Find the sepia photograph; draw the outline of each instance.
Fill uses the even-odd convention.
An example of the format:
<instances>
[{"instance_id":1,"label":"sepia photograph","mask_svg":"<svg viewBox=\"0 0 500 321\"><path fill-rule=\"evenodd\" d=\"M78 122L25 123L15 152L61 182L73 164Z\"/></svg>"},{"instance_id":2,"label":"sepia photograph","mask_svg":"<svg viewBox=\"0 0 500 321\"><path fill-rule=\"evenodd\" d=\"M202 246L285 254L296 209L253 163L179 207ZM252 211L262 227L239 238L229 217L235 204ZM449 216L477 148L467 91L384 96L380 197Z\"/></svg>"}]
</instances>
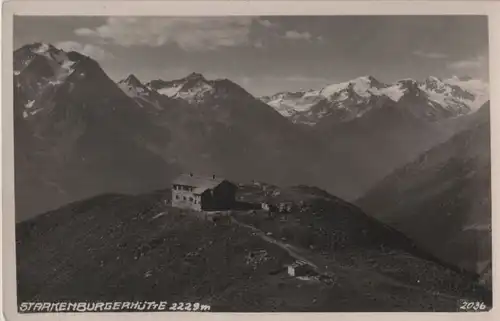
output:
<instances>
[{"instance_id":1,"label":"sepia photograph","mask_svg":"<svg viewBox=\"0 0 500 321\"><path fill-rule=\"evenodd\" d=\"M11 71L13 104L1 108L12 109L14 201L16 311L20 313L127 312L489 312L492 308L492 227L489 41L488 15L220 15L216 16L134 15L13 15Z\"/></svg>"}]
</instances>

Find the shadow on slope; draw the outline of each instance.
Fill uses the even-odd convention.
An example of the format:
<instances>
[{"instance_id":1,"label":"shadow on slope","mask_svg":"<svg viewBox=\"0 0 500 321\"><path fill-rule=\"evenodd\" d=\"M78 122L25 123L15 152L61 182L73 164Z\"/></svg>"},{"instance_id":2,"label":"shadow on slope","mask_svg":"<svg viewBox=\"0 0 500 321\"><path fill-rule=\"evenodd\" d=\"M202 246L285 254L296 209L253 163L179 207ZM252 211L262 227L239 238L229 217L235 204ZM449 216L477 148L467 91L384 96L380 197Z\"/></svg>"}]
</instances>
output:
<instances>
[{"instance_id":1,"label":"shadow on slope","mask_svg":"<svg viewBox=\"0 0 500 321\"><path fill-rule=\"evenodd\" d=\"M491 263L491 178L489 104L476 113L466 129L446 142L428 151L409 164L397 170L383 180L357 202L366 212L398 229L413 239L420 246L445 261L465 269L479 273L488 268Z\"/></svg>"}]
</instances>

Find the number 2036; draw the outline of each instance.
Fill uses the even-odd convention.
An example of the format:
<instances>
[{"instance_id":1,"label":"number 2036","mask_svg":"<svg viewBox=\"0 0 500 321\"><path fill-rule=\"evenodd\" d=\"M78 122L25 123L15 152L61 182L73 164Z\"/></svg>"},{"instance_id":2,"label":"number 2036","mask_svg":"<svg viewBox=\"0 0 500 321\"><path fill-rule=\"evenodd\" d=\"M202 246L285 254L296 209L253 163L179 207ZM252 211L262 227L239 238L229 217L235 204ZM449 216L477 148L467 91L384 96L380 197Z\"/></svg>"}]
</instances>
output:
<instances>
[{"instance_id":1,"label":"number 2036","mask_svg":"<svg viewBox=\"0 0 500 321\"><path fill-rule=\"evenodd\" d=\"M459 311L476 312L489 310L488 306L483 302L478 301L460 300L459 303Z\"/></svg>"}]
</instances>

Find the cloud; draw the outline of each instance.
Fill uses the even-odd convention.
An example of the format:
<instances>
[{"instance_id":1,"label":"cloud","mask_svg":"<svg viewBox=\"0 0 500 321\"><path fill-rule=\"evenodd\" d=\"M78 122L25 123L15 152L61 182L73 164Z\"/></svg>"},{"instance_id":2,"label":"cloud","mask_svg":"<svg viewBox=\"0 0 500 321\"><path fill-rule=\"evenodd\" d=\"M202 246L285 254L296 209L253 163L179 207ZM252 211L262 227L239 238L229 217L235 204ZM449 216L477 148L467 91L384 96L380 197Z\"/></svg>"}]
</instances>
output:
<instances>
[{"instance_id":1,"label":"cloud","mask_svg":"<svg viewBox=\"0 0 500 321\"><path fill-rule=\"evenodd\" d=\"M461 60L449 63L448 68L461 71L488 69L487 65L488 63L487 59L483 56L482 55L478 55L478 56L468 59Z\"/></svg>"},{"instance_id":2,"label":"cloud","mask_svg":"<svg viewBox=\"0 0 500 321\"><path fill-rule=\"evenodd\" d=\"M284 38L294 40L309 40L313 37L312 36L309 32L300 32L292 30L285 32Z\"/></svg>"},{"instance_id":3,"label":"cloud","mask_svg":"<svg viewBox=\"0 0 500 321\"><path fill-rule=\"evenodd\" d=\"M278 25L278 24L265 19L258 19L257 22L261 25L267 28L271 28L279 26Z\"/></svg>"},{"instance_id":4,"label":"cloud","mask_svg":"<svg viewBox=\"0 0 500 321\"><path fill-rule=\"evenodd\" d=\"M488 82L489 75L489 71L488 60L487 56L483 55L477 55L477 56L466 59L451 62L447 65L448 69L453 70L453 73L457 75L465 75L482 79Z\"/></svg>"},{"instance_id":5,"label":"cloud","mask_svg":"<svg viewBox=\"0 0 500 321\"><path fill-rule=\"evenodd\" d=\"M82 28L74 30L74 33L80 36L92 37L126 47L137 46L143 46L158 47L167 44L176 44L181 48L187 51L196 51L211 50L221 47L230 47L251 44L250 37L251 25L256 22L269 27L271 22L254 17L244 17L224 17L162 18L120 17L111 17L107 19L106 23L94 29Z\"/></svg>"},{"instance_id":6,"label":"cloud","mask_svg":"<svg viewBox=\"0 0 500 321\"><path fill-rule=\"evenodd\" d=\"M434 52L427 52L419 50L412 52L413 55L418 56L423 58L434 59L443 59L448 57L448 55L442 53Z\"/></svg>"},{"instance_id":7,"label":"cloud","mask_svg":"<svg viewBox=\"0 0 500 321\"><path fill-rule=\"evenodd\" d=\"M95 31L92 30L88 28L81 28L74 30L74 32L76 35L85 36L89 36L94 35Z\"/></svg>"},{"instance_id":8,"label":"cloud","mask_svg":"<svg viewBox=\"0 0 500 321\"><path fill-rule=\"evenodd\" d=\"M79 52L92 58L101 61L107 59L113 58L112 54L100 47L90 44L84 44L74 41L63 41L55 44L55 47L67 51L74 51Z\"/></svg>"}]
</instances>

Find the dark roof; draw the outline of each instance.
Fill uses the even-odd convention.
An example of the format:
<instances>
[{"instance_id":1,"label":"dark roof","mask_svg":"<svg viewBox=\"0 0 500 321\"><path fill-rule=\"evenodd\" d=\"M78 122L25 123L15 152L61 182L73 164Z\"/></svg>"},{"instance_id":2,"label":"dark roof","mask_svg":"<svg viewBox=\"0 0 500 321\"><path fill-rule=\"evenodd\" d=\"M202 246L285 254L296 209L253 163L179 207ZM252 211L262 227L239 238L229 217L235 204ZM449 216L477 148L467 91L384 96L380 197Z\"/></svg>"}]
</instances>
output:
<instances>
[{"instance_id":1,"label":"dark roof","mask_svg":"<svg viewBox=\"0 0 500 321\"><path fill-rule=\"evenodd\" d=\"M201 176L192 176L189 174L183 174L178 177L172 181L172 184L177 185L182 185L194 187L194 193L200 194L209 189L212 189L224 182L225 180L221 178L217 178Z\"/></svg>"},{"instance_id":2,"label":"dark roof","mask_svg":"<svg viewBox=\"0 0 500 321\"><path fill-rule=\"evenodd\" d=\"M289 265L294 268L301 267L309 267L309 264L306 262L302 260L298 260Z\"/></svg>"}]
</instances>

